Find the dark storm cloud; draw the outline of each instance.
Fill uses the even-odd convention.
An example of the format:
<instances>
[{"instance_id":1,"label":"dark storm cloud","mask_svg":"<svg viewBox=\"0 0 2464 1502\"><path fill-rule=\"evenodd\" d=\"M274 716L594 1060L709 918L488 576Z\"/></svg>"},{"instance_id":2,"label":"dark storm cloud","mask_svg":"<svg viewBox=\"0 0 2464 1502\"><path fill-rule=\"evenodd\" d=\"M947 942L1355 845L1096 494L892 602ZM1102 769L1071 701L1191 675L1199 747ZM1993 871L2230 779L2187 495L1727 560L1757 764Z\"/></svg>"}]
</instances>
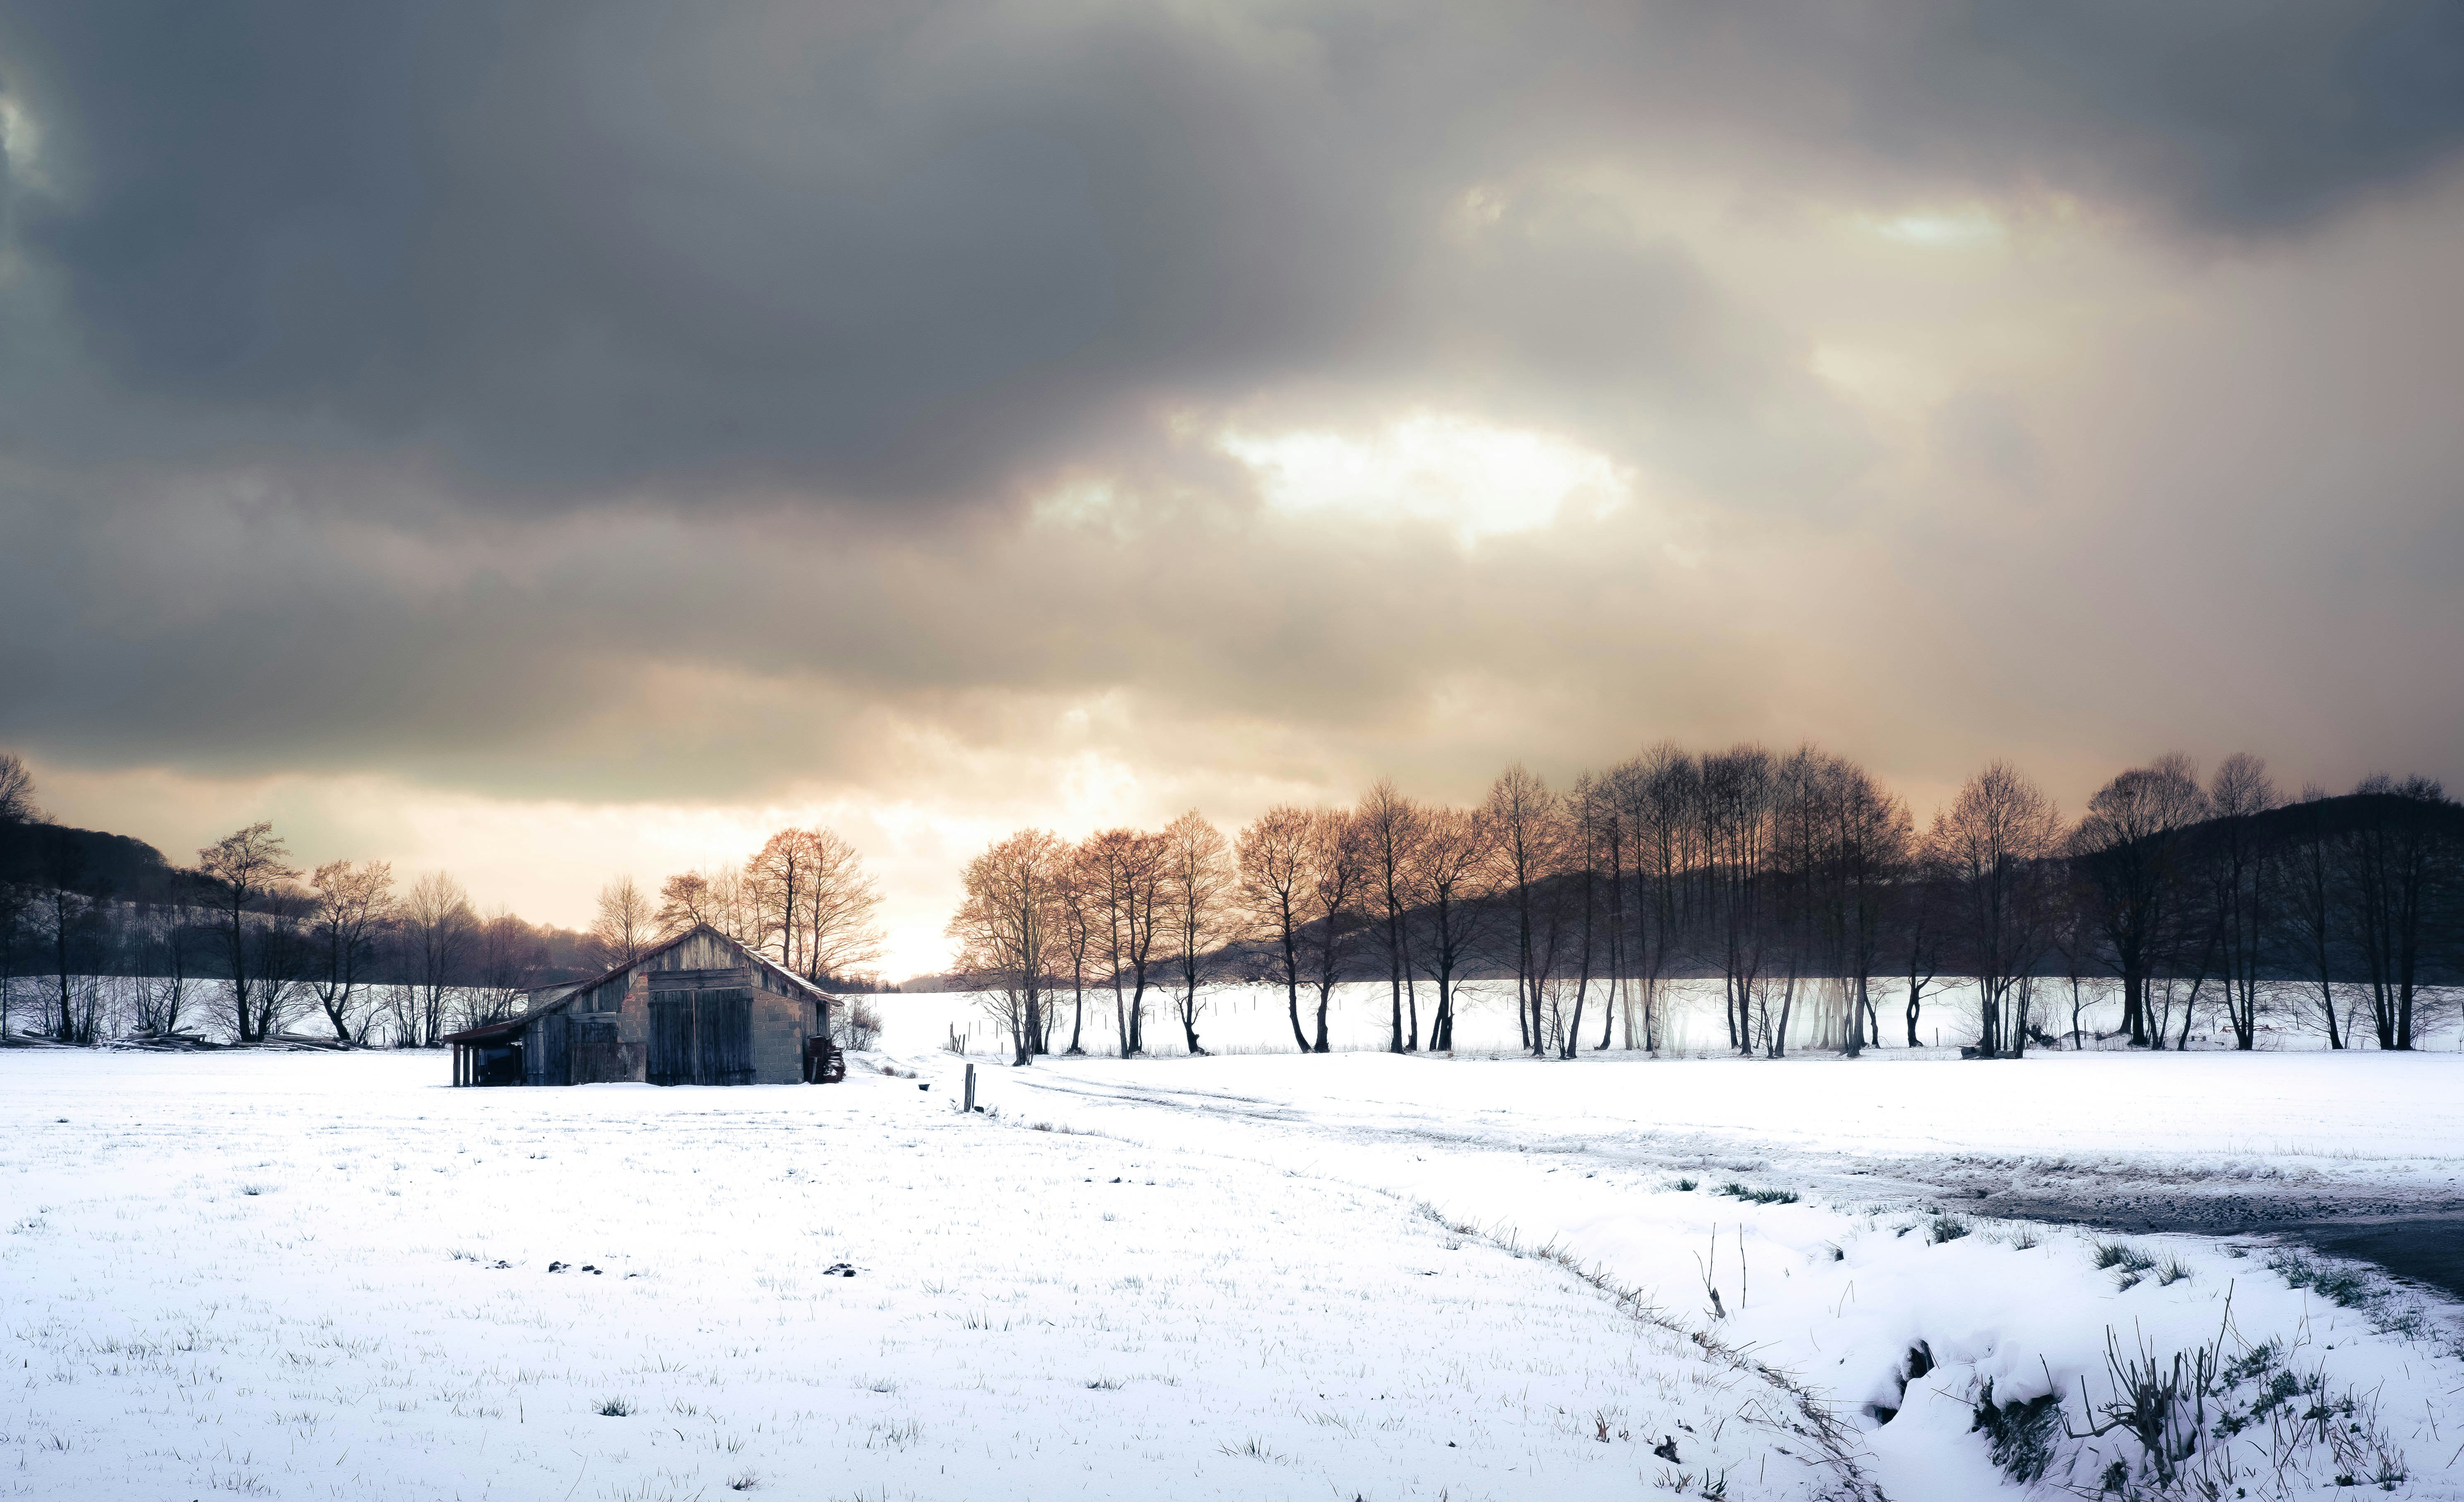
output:
<instances>
[{"instance_id":1,"label":"dark storm cloud","mask_svg":"<svg viewBox=\"0 0 2464 1502\"><path fill-rule=\"evenodd\" d=\"M2464 9L2441 0L2394 0L2390 3L2256 5L2219 0L2153 5L2109 0L2065 5L1987 0L1961 13L1925 15L1889 69L1898 104L1866 109L1864 134L1880 147L2004 165L2088 193L2112 193L2177 215L2191 225L2232 234L2278 231L2312 221L2370 190L2400 184L2452 154L2464 131Z\"/></svg>"},{"instance_id":2,"label":"dark storm cloud","mask_svg":"<svg viewBox=\"0 0 2464 1502\"><path fill-rule=\"evenodd\" d=\"M2464 13L2448 4L2060 6L1969 4L1433 12L1422 8L1203 11L561 7L33 6L7 16L0 80L40 127L40 168L9 184L11 244L34 275L17 289L19 332L12 440L92 456L258 454L412 465L479 501L797 486L843 502L979 494L1155 392L1212 394L1413 350L1421 331L1369 317L1415 255L1443 195L1552 154L1684 148L1805 162L1837 192L2045 186L2108 198L2207 232L2275 232L2426 170L2464 134ZM1450 317L1498 329L1529 364L1580 381L1604 326L1581 314L1625 285L1616 267L1550 265L1545 285L1503 269L1449 301Z\"/></svg>"},{"instance_id":3,"label":"dark storm cloud","mask_svg":"<svg viewBox=\"0 0 2464 1502\"><path fill-rule=\"evenodd\" d=\"M357 450L422 453L471 487L621 489L684 473L832 475L881 453L925 412L1084 344L1111 318L1111 265L1094 220L1086 164L1067 144L1015 125L904 132L879 144L866 37L824 38L787 102L771 108L734 98L691 37L616 11L513 12L498 9L283 7L215 13L174 6L161 12L54 10L11 29L11 82L41 122L46 190L14 184L12 220L21 251L56 279L71 321L131 421L102 423L96 444L238 441L297 445L313 457Z\"/></svg>"},{"instance_id":4,"label":"dark storm cloud","mask_svg":"<svg viewBox=\"0 0 2464 1502\"><path fill-rule=\"evenodd\" d=\"M468 785L580 797L745 793L780 771L853 767L866 705L964 724L970 693L1063 701L1117 687L1196 717L1392 733L1446 683L1513 684L1563 709L1601 682L1651 682L1705 726L1736 723L1743 639L1671 622L1688 588L1634 517L1566 549L1499 542L1468 561L1441 531L1264 538L1213 525L1257 506L1249 474L1174 427L1179 410L1340 429L1421 405L1574 438L1716 507L1759 515L1845 493L1880 442L1810 366L1803 335L1739 287L1715 251L1642 224L1581 169L1644 164L1832 215L2073 194L2160 244L2294 246L2352 204L2427 182L2464 141L2464 23L2453 5L1883 4L1747 8L1304 9L0 5L0 84L13 112L0 230L0 730L99 764L163 760L217 771L381 766ZM1941 404L1931 432L1946 467L2057 511L2058 453L2029 392L1979 387ZM1071 475L1114 482L1123 510L1075 537L1019 523L1022 493ZM729 742L679 741L645 697L661 674L744 697ZM1649 644L1673 639L1724 678L1689 680ZM1731 601L1760 582L1727 559Z\"/></svg>"}]
</instances>

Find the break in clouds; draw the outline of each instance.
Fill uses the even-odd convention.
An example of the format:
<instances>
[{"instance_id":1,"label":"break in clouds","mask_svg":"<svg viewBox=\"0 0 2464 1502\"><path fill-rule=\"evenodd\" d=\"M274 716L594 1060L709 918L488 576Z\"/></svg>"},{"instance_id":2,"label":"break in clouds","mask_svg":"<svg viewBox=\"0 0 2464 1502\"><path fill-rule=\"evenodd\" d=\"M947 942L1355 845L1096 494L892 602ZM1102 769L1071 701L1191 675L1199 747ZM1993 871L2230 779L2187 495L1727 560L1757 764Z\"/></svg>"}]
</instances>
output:
<instances>
[{"instance_id":1,"label":"break in clouds","mask_svg":"<svg viewBox=\"0 0 2464 1502\"><path fill-rule=\"evenodd\" d=\"M2264 750L2289 774L2341 785L2380 766L2464 780L2454 750L2464 311L2452 272L2464 216L2464 18L2442 5L2072 7L1991 3L1782 8L942 8L9 7L0 27L0 733L67 788L166 778L230 825L266 779L409 789L507 806L865 805L885 840L932 821L1153 818L1197 802L1231 821L1280 796L1345 795L1376 771L1460 797L1514 755L1554 771L1653 740L1820 739L1923 790L2009 755L2072 796L2155 749ZM594 882L509 896L572 921Z\"/></svg>"}]
</instances>

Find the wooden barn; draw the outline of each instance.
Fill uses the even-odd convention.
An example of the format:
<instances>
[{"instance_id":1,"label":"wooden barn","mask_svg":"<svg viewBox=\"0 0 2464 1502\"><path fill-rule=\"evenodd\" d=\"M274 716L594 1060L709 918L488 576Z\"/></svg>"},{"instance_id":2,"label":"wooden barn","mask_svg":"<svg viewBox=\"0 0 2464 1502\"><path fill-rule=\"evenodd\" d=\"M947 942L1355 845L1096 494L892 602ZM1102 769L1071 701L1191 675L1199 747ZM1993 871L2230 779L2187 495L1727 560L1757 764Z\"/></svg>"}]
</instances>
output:
<instances>
[{"instance_id":1,"label":"wooden barn","mask_svg":"<svg viewBox=\"0 0 2464 1502\"><path fill-rule=\"evenodd\" d=\"M838 1079L845 1065L829 1046L832 994L703 924L595 979L536 991L522 1016L450 1034L455 1086L645 1082L656 1085L742 1085Z\"/></svg>"}]
</instances>

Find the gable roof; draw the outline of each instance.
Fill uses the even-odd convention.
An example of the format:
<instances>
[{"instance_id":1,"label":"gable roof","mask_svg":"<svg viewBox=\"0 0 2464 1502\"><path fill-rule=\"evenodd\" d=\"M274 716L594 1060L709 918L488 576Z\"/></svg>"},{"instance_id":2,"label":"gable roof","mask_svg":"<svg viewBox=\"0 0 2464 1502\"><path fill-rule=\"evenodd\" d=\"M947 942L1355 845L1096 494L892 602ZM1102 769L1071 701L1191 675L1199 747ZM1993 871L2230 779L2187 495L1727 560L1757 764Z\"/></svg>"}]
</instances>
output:
<instances>
[{"instance_id":1,"label":"gable roof","mask_svg":"<svg viewBox=\"0 0 2464 1502\"><path fill-rule=\"evenodd\" d=\"M837 1000L836 994L769 959L707 923L700 923L644 951L641 955L590 979L577 983L563 983L533 992L534 1004L522 1014L525 1019L539 1016L569 1005L574 999L651 963L658 957L705 933L742 956L749 967L759 969L783 983L789 995L800 994L819 1000Z\"/></svg>"},{"instance_id":2,"label":"gable roof","mask_svg":"<svg viewBox=\"0 0 2464 1502\"><path fill-rule=\"evenodd\" d=\"M534 1020L570 1005L573 1001L647 965L660 956L705 933L741 956L748 966L764 972L784 983L785 994L835 1001L838 995L763 956L705 922L665 939L634 959L585 981L559 983L531 991L531 1005L517 1016L446 1035L441 1042L472 1044L488 1042L519 1031Z\"/></svg>"}]
</instances>

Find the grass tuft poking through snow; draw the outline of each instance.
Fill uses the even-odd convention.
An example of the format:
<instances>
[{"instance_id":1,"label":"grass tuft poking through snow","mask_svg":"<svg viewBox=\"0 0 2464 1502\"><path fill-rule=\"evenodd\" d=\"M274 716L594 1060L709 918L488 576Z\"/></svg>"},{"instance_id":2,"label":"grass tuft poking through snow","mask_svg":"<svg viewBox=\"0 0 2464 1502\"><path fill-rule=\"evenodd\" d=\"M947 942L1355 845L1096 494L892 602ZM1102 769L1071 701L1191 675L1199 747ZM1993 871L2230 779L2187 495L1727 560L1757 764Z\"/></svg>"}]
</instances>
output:
<instances>
[{"instance_id":1,"label":"grass tuft poking through snow","mask_svg":"<svg viewBox=\"0 0 2464 1502\"><path fill-rule=\"evenodd\" d=\"M1720 1195L1757 1204L1791 1204L1798 1203L1800 1197L1795 1191L1787 1189L1750 1187L1740 1182L1732 1181L1722 1185L1716 1192Z\"/></svg>"},{"instance_id":2,"label":"grass tuft poking through snow","mask_svg":"<svg viewBox=\"0 0 2464 1502\"><path fill-rule=\"evenodd\" d=\"M2141 1248L2121 1241L2097 1240L2090 1244L2091 1260L2096 1269L2114 1270L2126 1287L2138 1280L2138 1276L2153 1269L2156 1265L2152 1256Z\"/></svg>"},{"instance_id":3,"label":"grass tuft poking through snow","mask_svg":"<svg viewBox=\"0 0 2464 1502\"><path fill-rule=\"evenodd\" d=\"M2310 1289L2342 1308L2361 1309L2372 1302L2377 1291L2373 1281L2366 1275L2351 1269L2323 1265L2304 1253L2286 1250L2269 1258L2267 1266L2283 1277L2292 1289Z\"/></svg>"}]
</instances>

